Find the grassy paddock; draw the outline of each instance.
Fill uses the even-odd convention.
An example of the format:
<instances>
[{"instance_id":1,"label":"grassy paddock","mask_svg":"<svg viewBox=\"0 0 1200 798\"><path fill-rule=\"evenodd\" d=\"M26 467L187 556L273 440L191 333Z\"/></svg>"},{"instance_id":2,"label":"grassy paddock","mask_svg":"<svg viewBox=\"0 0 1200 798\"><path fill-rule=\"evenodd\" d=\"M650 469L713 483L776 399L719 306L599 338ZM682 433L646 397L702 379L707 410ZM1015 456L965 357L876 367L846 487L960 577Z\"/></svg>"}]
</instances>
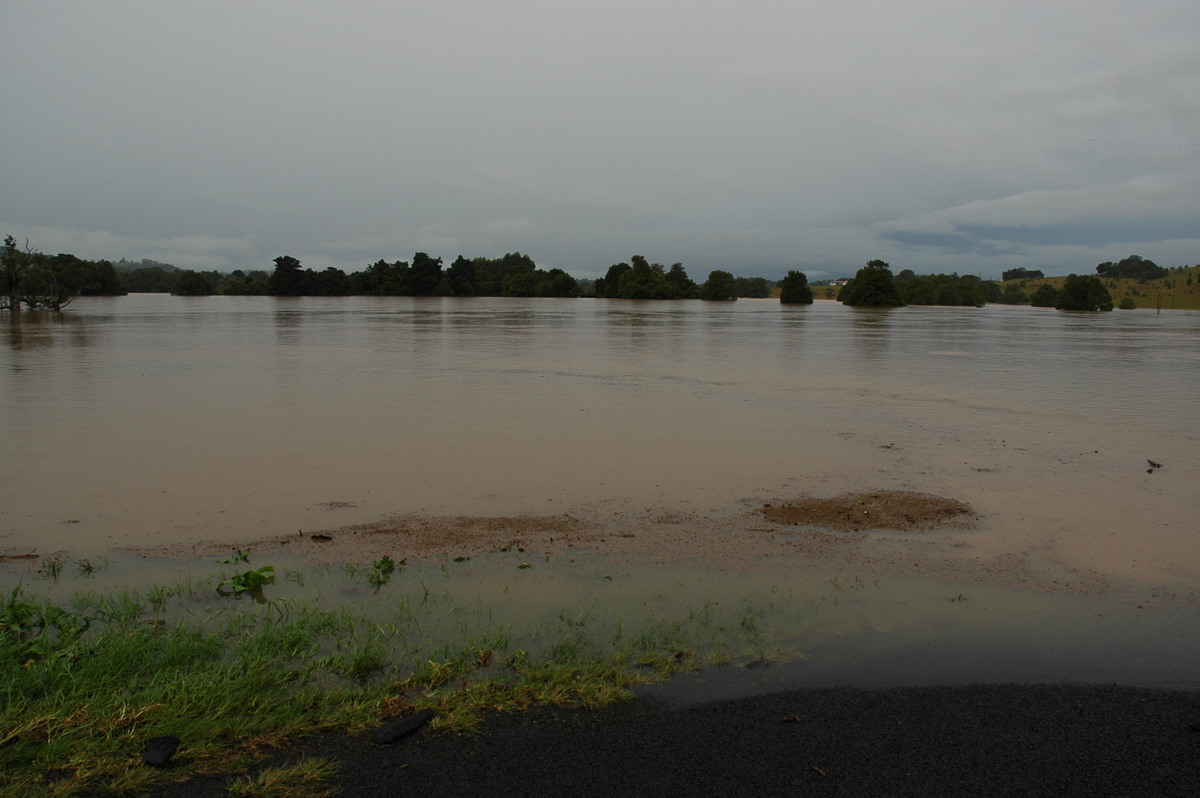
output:
<instances>
[{"instance_id":1,"label":"grassy paddock","mask_svg":"<svg viewBox=\"0 0 1200 798\"><path fill-rule=\"evenodd\" d=\"M521 624L497 622L482 603L467 607L423 584L408 593L374 581L374 600L339 604L314 596L237 600L226 574L171 587L78 592L67 601L36 598L19 585L0 602L0 792L6 795L67 795L97 791L140 795L165 781L211 772L248 774L230 787L230 795L321 794L330 763L311 762L250 777L256 762L296 737L321 730L362 731L418 709L435 709L434 727L470 732L488 712L517 710L534 705L599 707L631 698L631 687L729 658L769 655L769 625L762 598L725 611L710 604L667 618L647 609L619 614L616 610L561 608ZM155 770L140 761L145 740L170 734L183 740L170 768Z\"/></svg>"},{"instance_id":2,"label":"grassy paddock","mask_svg":"<svg viewBox=\"0 0 1200 798\"><path fill-rule=\"evenodd\" d=\"M1117 279L1100 276L1093 273L1088 276L1096 276L1110 292L1115 307L1124 299L1129 299L1138 309L1157 309L1200 310L1200 265L1173 269L1167 277L1144 281L1126 278ZM1017 284L1030 296L1043 284L1049 284L1056 289L1062 289L1066 276L1009 281ZM1007 286L1008 282L1001 282L1001 286Z\"/></svg>"}]
</instances>

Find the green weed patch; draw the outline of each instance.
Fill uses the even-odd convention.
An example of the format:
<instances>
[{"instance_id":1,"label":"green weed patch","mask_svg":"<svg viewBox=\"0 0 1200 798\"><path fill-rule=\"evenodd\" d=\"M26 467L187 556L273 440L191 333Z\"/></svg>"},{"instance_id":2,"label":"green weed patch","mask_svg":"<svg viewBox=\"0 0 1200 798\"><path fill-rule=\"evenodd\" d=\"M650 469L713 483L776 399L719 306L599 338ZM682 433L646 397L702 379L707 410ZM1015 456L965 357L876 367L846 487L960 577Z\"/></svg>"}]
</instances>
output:
<instances>
[{"instance_id":1,"label":"green weed patch","mask_svg":"<svg viewBox=\"0 0 1200 798\"><path fill-rule=\"evenodd\" d=\"M468 733L490 712L519 710L536 705L600 707L631 698L631 688L745 652L761 654L765 644L759 610L748 603L751 624L736 611L724 618L707 606L678 619L621 616L586 608L558 609L520 623L498 621L482 603L466 607L423 582L396 585L397 564L382 560L358 575L371 589L361 601L324 601L320 575L288 573L288 585L309 585L310 596L265 596L275 572L268 566L167 587L81 592L57 603L35 597L18 585L0 605L0 794L70 795L96 791L144 795L160 783L206 773L249 774L255 763L301 736L332 728L356 734L417 710L432 709L434 727ZM234 795L277 794L280 784L301 783L304 794L321 794L329 763L248 775L229 787ZM179 738L169 767L151 767L142 760L146 741L160 737Z\"/></svg>"}]
</instances>

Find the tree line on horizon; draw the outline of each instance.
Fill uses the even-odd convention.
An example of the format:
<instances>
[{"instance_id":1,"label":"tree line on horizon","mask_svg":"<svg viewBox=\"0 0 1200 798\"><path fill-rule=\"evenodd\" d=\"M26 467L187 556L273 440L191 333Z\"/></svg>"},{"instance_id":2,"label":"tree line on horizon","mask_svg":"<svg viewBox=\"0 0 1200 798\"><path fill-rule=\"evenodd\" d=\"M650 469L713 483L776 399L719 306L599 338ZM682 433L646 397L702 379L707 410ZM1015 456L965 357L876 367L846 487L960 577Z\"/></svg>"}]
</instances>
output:
<instances>
[{"instance_id":1,"label":"tree line on horizon","mask_svg":"<svg viewBox=\"0 0 1200 798\"><path fill-rule=\"evenodd\" d=\"M183 270L148 260L138 269L121 260L121 272L109 260L87 261L68 254L46 255L8 235L0 252L0 310L62 310L77 296L98 295L116 296L131 292L162 292L186 296L209 295L342 296L356 295L397 296L589 297L669 300L692 299L722 301L778 295L783 304L811 304L814 294L803 271L789 271L783 279L773 282L761 277L738 277L725 270L712 270L702 284L694 281L680 262L667 267L637 255L610 267L604 276L593 281L575 278L560 269L540 270L530 256L516 252L497 258L459 256L446 268L442 260L417 251L411 261L378 261L350 275L333 266L320 271L304 268L299 260L285 254L274 259L274 270L220 272ZM825 286L825 297L858 306L1025 304L1070 309L1113 307L1110 294L1097 277L1070 275L1062 289L1044 283L1031 295L1024 291L1026 280L1043 279L1042 270L1016 269L1004 271L1005 284L971 275L919 274L908 268L893 276L888 263L873 259L836 293L833 286ZM1169 270L1133 254L1119 262L1098 264L1096 272L1107 279L1131 278L1143 282L1169 274Z\"/></svg>"},{"instance_id":2,"label":"tree line on horizon","mask_svg":"<svg viewBox=\"0 0 1200 798\"><path fill-rule=\"evenodd\" d=\"M173 274L161 268L138 269L129 275L131 290L167 291L179 295L207 295L340 296L344 295L409 296L590 297L648 299L701 299L729 301L739 298L768 298L779 285L760 277L737 277L724 270L713 270L702 284L692 280L680 262L668 269L637 254L627 262L612 265L604 277L592 281L575 278L560 269L540 270L530 256L515 252L496 259L459 257L448 267L443 267L443 260L418 251L410 261L378 261L364 270L348 274L332 266L320 272L304 268L298 259L287 255L275 258L275 270L231 273L181 271Z\"/></svg>"},{"instance_id":3,"label":"tree line on horizon","mask_svg":"<svg viewBox=\"0 0 1200 798\"><path fill-rule=\"evenodd\" d=\"M703 283L696 283L688 274L682 263L674 263L668 268L658 263L651 263L642 255L633 255L629 262L616 263L608 269L604 277L596 279L588 296L603 298L677 300L682 299L699 299L713 301L731 301L741 298L769 298L782 283L773 283L762 277L738 277L725 270L712 270Z\"/></svg>"},{"instance_id":4,"label":"tree line on horizon","mask_svg":"<svg viewBox=\"0 0 1200 798\"><path fill-rule=\"evenodd\" d=\"M942 275L916 276L906 269L893 277L889 264L881 260L872 260L844 285L838 295L839 302L851 306L878 307L897 307L907 305L950 305L983 306L989 293L986 283L974 275ZM1111 311L1114 305L1109 291L1097 276L1070 274L1061 289L1045 283L1028 299L1028 304L1065 310L1084 311ZM1005 293L1000 293L992 302L1004 303ZM999 285L993 282L991 290L999 292ZM1008 304L1024 304L1011 300Z\"/></svg>"}]
</instances>

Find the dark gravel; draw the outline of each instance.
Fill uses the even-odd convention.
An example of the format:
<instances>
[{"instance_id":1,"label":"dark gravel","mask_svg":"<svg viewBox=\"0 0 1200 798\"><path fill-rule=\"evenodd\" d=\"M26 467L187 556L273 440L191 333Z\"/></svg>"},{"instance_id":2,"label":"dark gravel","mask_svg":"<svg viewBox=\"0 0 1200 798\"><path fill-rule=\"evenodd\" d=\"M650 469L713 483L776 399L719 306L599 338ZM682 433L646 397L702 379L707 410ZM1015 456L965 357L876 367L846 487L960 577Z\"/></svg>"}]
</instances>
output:
<instances>
[{"instance_id":1,"label":"dark gravel","mask_svg":"<svg viewBox=\"0 0 1200 798\"><path fill-rule=\"evenodd\" d=\"M449 795L543 795L1060 796L1200 796L1200 692L1100 686L1038 685L978 685L945 687L798 690L728 701L678 706L647 699L601 711L539 709L525 714L493 716L479 735L463 736L423 729L390 745L376 745L370 736L326 735L306 741L288 756L323 755L340 761L340 787L344 796ZM226 779L212 778L178 785L162 795L183 798L224 795Z\"/></svg>"}]
</instances>

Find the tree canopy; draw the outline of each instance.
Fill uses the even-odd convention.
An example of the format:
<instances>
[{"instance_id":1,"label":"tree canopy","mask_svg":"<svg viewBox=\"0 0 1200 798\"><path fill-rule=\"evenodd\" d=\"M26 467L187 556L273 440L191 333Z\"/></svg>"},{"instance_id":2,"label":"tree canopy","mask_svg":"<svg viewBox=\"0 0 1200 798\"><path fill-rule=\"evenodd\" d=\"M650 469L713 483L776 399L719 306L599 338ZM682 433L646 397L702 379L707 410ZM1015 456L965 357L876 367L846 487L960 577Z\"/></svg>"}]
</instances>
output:
<instances>
[{"instance_id":1,"label":"tree canopy","mask_svg":"<svg viewBox=\"0 0 1200 798\"><path fill-rule=\"evenodd\" d=\"M0 253L0 309L18 311L22 309L60 311L80 295L120 295L126 292L112 263L108 261L87 261L70 254L46 255L31 247L27 241L23 247L10 235L5 238L3 249Z\"/></svg>"},{"instance_id":2,"label":"tree canopy","mask_svg":"<svg viewBox=\"0 0 1200 798\"><path fill-rule=\"evenodd\" d=\"M897 287L903 304L916 305L968 306L981 306L988 300L984 282L974 275L942 274L912 276Z\"/></svg>"},{"instance_id":3,"label":"tree canopy","mask_svg":"<svg viewBox=\"0 0 1200 798\"><path fill-rule=\"evenodd\" d=\"M1143 258L1137 255L1131 255L1117 263L1107 262L1097 265L1096 270L1097 274L1111 278L1130 278L1144 281L1166 277L1169 273L1167 269L1159 266L1152 261Z\"/></svg>"},{"instance_id":4,"label":"tree canopy","mask_svg":"<svg viewBox=\"0 0 1200 798\"><path fill-rule=\"evenodd\" d=\"M781 282L780 304L812 304L814 300L812 289L808 284L806 273L793 270L788 272Z\"/></svg>"},{"instance_id":5,"label":"tree canopy","mask_svg":"<svg viewBox=\"0 0 1200 798\"><path fill-rule=\"evenodd\" d=\"M1059 291L1048 283L1044 283L1035 291L1029 299L1030 304L1035 307L1054 307L1058 304L1059 296Z\"/></svg>"},{"instance_id":6,"label":"tree canopy","mask_svg":"<svg viewBox=\"0 0 1200 798\"><path fill-rule=\"evenodd\" d=\"M601 298L660 299L671 300L693 298L697 290L696 285L690 278L681 263L672 264L669 271L661 264L648 262L644 256L634 254L628 263L624 262L612 265L603 278L596 280L594 288L596 296Z\"/></svg>"},{"instance_id":7,"label":"tree canopy","mask_svg":"<svg viewBox=\"0 0 1200 798\"><path fill-rule=\"evenodd\" d=\"M732 274L723 270L713 270L709 275L706 281L700 288L699 297L704 300L715 301L735 301L738 297L737 284L736 280Z\"/></svg>"},{"instance_id":8,"label":"tree canopy","mask_svg":"<svg viewBox=\"0 0 1200 798\"><path fill-rule=\"evenodd\" d=\"M1001 279L1005 281L1023 279L1040 279L1044 278L1044 273L1040 270L1032 270L1024 268L1014 268L1002 272Z\"/></svg>"},{"instance_id":9,"label":"tree canopy","mask_svg":"<svg viewBox=\"0 0 1200 798\"><path fill-rule=\"evenodd\" d=\"M61 310L79 295L119 295L129 291L200 295L344 296L348 295L560 297L593 296L607 298L731 301L741 297L770 297L773 284L764 278L737 277L725 270L713 270L703 284L694 283L680 262L668 268L638 255L610 267L603 278L580 281L560 269L541 270L530 256L514 251L499 258L457 258L446 268L441 258L417 251L410 261L378 261L350 275L332 266L319 271L304 268L299 259L285 254L274 259L274 270L235 271L230 274L188 270L143 259L140 269L132 262L85 261L67 253L49 257L8 235L0 252L0 310L40 309ZM1112 310L1113 299L1099 278L1071 275L1061 290L1044 283L1030 297L1023 280L1041 278L1042 271L1019 268L1004 271L1005 285L968 274L917 274L907 267L893 277L889 263L873 259L842 287L837 299L849 306L957 305L978 307L986 303L1023 304L1072 310ZM1170 271L1133 254L1118 263L1099 264L1096 270L1107 278L1155 279ZM791 270L777 285L781 304L812 303L814 294L805 273ZM824 289L832 299L834 287Z\"/></svg>"},{"instance_id":10,"label":"tree canopy","mask_svg":"<svg viewBox=\"0 0 1200 798\"><path fill-rule=\"evenodd\" d=\"M761 277L734 277L737 289L738 297L743 298L770 298L772 286L769 281Z\"/></svg>"},{"instance_id":11,"label":"tree canopy","mask_svg":"<svg viewBox=\"0 0 1200 798\"><path fill-rule=\"evenodd\" d=\"M274 258L275 268L268 281L268 287L271 294L279 296L294 296L306 294L304 283L306 276L302 270L301 262L296 258L286 255Z\"/></svg>"},{"instance_id":12,"label":"tree canopy","mask_svg":"<svg viewBox=\"0 0 1200 798\"><path fill-rule=\"evenodd\" d=\"M1068 276L1060 292L1055 307L1062 310L1085 311L1112 311L1114 306L1111 295L1108 290L1096 276L1078 276L1073 274Z\"/></svg>"},{"instance_id":13,"label":"tree canopy","mask_svg":"<svg viewBox=\"0 0 1200 798\"><path fill-rule=\"evenodd\" d=\"M331 266L320 272L302 268L299 261L289 256L275 258L276 268L267 281L267 293L274 295L340 296L345 295L406 296L461 296L566 297L579 295L576 280L560 269L540 270L529 256L511 252L498 259L477 258L469 260L460 255L448 268L443 268L443 260L418 251L410 262L379 260L363 270L349 275Z\"/></svg>"},{"instance_id":14,"label":"tree canopy","mask_svg":"<svg viewBox=\"0 0 1200 798\"><path fill-rule=\"evenodd\" d=\"M1030 296L1016 283L1008 283L1004 288L1002 293L997 300L1000 304L1015 305L1020 305L1030 303Z\"/></svg>"},{"instance_id":15,"label":"tree canopy","mask_svg":"<svg viewBox=\"0 0 1200 798\"><path fill-rule=\"evenodd\" d=\"M869 261L867 265L859 270L853 278L843 286L838 296L839 302L851 306L896 307L906 304L901 299L888 263L878 259Z\"/></svg>"}]
</instances>

